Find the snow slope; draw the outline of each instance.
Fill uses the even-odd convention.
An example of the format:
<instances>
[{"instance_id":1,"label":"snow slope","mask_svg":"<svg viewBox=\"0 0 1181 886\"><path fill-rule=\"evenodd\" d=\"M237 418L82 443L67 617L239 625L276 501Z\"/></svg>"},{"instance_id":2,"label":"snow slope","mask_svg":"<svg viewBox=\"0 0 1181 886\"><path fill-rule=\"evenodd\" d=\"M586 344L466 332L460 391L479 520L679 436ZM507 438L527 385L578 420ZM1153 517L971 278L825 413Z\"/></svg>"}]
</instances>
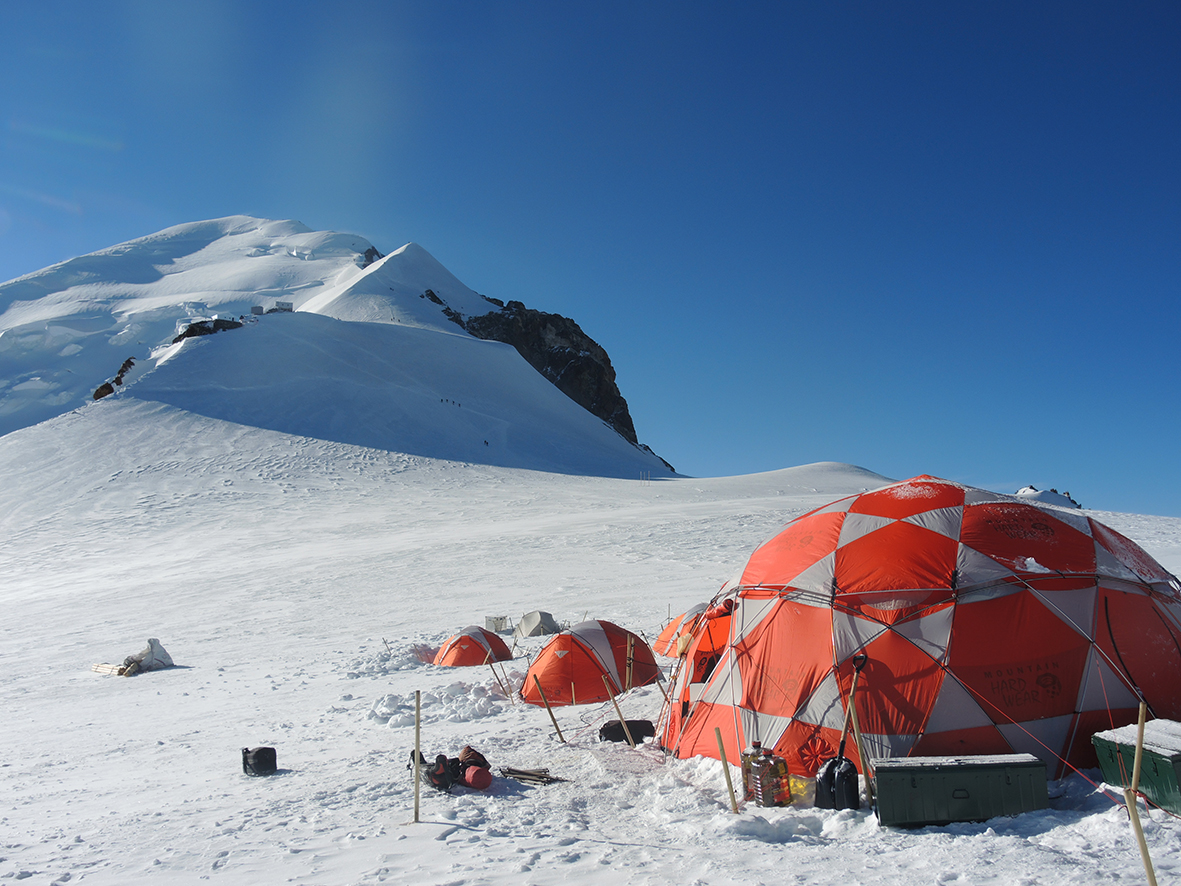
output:
<instances>
[{"instance_id":1,"label":"snow slope","mask_svg":"<svg viewBox=\"0 0 1181 886\"><path fill-rule=\"evenodd\" d=\"M445 310L472 317L495 307L460 282L422 248L412 243L374 262L371 244L353 235L312 231L297 222L267 221L240 216L184 225L69 261L0 286L0 435L92 403L92 393L130 357L136 364L114 396L164 402L208 416L328 440L447 459L566 472L626 477L671 474L660 458L630 444L543 379L512 347L475 339L446 317ZM250 318L252 305L271 309L279 300L293 303L296 314L267 314L238 329L170 344L180 327L195 318Z\"/></svg>"},{"instance_id":2,"label":"snow slope","mask_svg":"<svg viewBox=\"0 0 1181 886\"><path fill-rule=\"evenodd\" d=\"M1067 884L1143 881L1139 858L1123 809L1080 776L1052 785L1051 809L1012 818L907 832L879 828L870 813L797 808L729 810L716 760L665 761L659 753L594 741L611 706L560 709L558 718L569 743L558 743L544 710L509 703L488 669L444 669L420 663L410 652L414 644L436 645L465 624L544 607L565 622L601 616L653 637L667 616L709 597L782 522L831 499L879 485L887 479L847 465L813 465L747 477L643 482L450 462L245 426L152 400L128 397L98 404L0 438L0 593L5 641L0 648L0 781L8 807L0 816L0 877L39 883L568 884L615 882L658 884ZM488 793L423 794L420 824L412 824L412 787L406 770L415 690L422 692L424 750L451 754L471 742L497 766L546 767L569 781L541 788L498 778ZM1099 518L1141 542L1175 572L1181 564L1181 520L1102 513ZM139 652L148 636L159 638L181 668L127 679L99 676L88 666ZM1158 811L1146 823L1161 883L1181 872L1181 826ZM241 746L276 746L281 775L253 780L239 771ZM656 718L662 698L652 687L621 699L626 716ZM519 657L506 670L519 684L527 662Z\"/></svg>"}]
</instances>

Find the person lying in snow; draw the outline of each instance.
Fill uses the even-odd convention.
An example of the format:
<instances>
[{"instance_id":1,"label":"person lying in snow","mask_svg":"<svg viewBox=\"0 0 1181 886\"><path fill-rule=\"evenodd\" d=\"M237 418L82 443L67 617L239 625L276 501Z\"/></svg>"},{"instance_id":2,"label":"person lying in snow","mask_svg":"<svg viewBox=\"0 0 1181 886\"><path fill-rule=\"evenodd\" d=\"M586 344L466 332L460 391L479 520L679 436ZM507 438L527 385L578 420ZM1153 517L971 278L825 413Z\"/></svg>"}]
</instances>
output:
<instances>
[{"instance_id":1,"label":"person lying in snow","mask_svg":"<svg viewBox=\"0 0 1181 886\"><path fill-rule=\"evenodd\" d=\"M492 777L489 763L483 755L469 746L463 746L457 758L449 758L441 754L436 757L432 765L419 753L419 761L423 779L434 788L446 793L450 793L452 786L457 784L477 790L485 790L492 784ZM414 760L414 750L409 759Z\"/></svg>"}]
</instances>

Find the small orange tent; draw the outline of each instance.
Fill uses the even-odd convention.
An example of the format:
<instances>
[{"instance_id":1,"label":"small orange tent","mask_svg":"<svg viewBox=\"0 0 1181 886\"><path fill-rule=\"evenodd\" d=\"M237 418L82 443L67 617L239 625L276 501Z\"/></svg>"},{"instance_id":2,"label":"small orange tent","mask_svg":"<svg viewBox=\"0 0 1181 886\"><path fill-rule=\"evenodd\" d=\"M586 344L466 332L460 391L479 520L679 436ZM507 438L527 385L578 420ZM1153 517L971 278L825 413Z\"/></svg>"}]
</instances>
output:
<instances>
[{"instance_id":1,"label":"small orange tent","mask_svg":"<svg viewBox=\"0 0 1181 886\"><path fill-rule=\"evenodd\" d=\"M539 652L527 672L520 696L528 703L541 705L543 701L537 687L539 682L551 707L602 702L628 689L658 681L660 672L649 646L642 638L610 622L590 619L554 636ZM611 689L603 681L604 674Z\"/></svg>"},{"instance_id":2,"label":"small orange tent","mask_svg":"<svg viewBox=\"0 0 1181 886\"><path fill-rule=\"evenodd\" d=\"M446 641L434 658L433 664L447 666L479 666L492 661L505 661L513 659L511 652L505 643L498 635L483 628L473 625L467 627Z\"/></svg>"},{"instance_id":3,"label":"small orange tent","mask_svg":"<svg viewBox=\"0 0 1181 886\"><path fill-rule=\"evenodd\" d=\"M666 625L652 646L654 653L664 656L674 658L679 657L678 646L683 635L691 633L699 615L706 610L708 603L700 603L675 618Z\"/></svg>"}]
</instances>

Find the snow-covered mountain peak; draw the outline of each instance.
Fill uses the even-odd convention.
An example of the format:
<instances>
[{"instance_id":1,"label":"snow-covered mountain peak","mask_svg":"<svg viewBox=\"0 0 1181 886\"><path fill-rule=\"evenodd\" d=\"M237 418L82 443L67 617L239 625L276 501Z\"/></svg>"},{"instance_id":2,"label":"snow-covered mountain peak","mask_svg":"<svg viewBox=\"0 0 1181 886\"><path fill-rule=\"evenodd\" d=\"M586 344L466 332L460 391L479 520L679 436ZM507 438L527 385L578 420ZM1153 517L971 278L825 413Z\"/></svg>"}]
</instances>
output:
<instances>
[{"instance_id":1,"label":"snow-covered mountain peak","mask_svg":"<svg viewBox=\"0 0 1181 886\"><path fill-rule=\"evenodd\" d=\"M153 399L214 418L311 437L442 458L564 472L635 476L637 472L670 470L659 458L619 436L614 416L609 426L548 383L515 349L472 336L460 322L500 308L462 283L424 248L411 242L383 257L367 239L354 234L313 230L298 221L233 216L179 225L65 262L0 285L0 436L91 404L101 397ZM217 341L176 337L192 324L204 332L208 323Z\"/></svg>"}]
</instances>

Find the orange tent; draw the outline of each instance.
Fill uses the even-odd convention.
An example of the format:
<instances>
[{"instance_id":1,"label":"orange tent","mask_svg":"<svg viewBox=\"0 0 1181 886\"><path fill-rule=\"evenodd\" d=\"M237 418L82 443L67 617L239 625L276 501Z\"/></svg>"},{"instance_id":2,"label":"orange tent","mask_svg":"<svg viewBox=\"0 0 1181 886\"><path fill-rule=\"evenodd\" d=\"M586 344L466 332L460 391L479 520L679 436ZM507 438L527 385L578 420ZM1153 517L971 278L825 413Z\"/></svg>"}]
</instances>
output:
<instances>
[{"instance_id":1,"label":"orange tent","mask_svg":"<svg viewBox=\"0 0 1181 886\"><path fill-rule=\"evenodd\" d=\"M731 750L757 739L787 759L793 772L812 774L821 760L835 755L854 671L852 658L863 651L868 657L855 702L866 752L872 759L912 756L1029 752L1045 760L1056 778L1068 767L1096 766L1091 733L1135 721L1141 697L1156 717L1181 719L1181 583L1135 544L1080 511L1042 507L925 475L833 503L794 520L755 551L730 592L735 603L730 630L719 661L704 679L685 666L678 675L662 741L679 756L717 755L716 726Z\"/></svg>"},{"instance_id":2,"label":"orange tent","mask_svg":"<svg viewBox=\"0 0 1181 886\"><path fill-rule=\"evenodd\" d=\"M513 659L511 652L503 640L497 634L472 624L446 641L434 658L433 664L447 666L479 666L492 661L505 661Z\"/></svg>"},{"instance_id":3,"label":"orange tent","mask_svg":"<svg viewBox=\"0 0 1181 886\"><path fill-rule=\"evenodd\" d=\"M691 633L698 616L707 609L708 603L701 603L691 608L670 622L665 626L652 646L654 652L660 655L673 658L679 657L678 646L682 636Z\"/></svg>"},{"instance_id":4,"label":"orange tent","mask_svg":"<svg viewBox=\"0 0 1181 886\"><path fill-rule=\"evenodd\" d=\"M610 622L590 619L554 636L540 651L528 669L520 695L526 702L539 705L543 703L534 679L540 682L550 706L603 702L633 687L649 684L659 679L660 672L649 646L642 638ZM603 683L604 674L610 687Z\"/></svg>"}]
</instances>

